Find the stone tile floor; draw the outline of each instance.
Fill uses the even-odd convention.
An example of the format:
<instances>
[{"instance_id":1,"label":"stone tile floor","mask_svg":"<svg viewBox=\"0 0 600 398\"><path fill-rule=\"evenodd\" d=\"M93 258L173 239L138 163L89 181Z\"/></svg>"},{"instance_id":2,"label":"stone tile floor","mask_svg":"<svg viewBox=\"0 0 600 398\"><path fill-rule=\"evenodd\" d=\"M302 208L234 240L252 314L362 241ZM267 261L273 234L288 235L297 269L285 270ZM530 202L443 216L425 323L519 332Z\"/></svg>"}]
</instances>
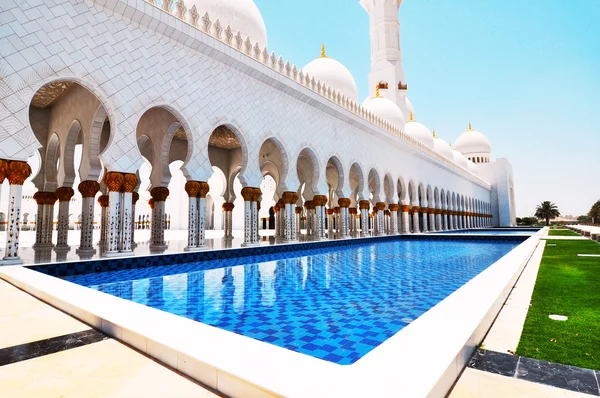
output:
<instances>
[{"instance_id":1,"label":"stone tile floor","mask_svg":"<svg viewBox=\"0 0 600 398\"><path fill-rule=\"evenodd\" d=\"M89 331L90 327L5 282L0 280L0 328L0 359L15 346L27 347L36 342L38 349L35 357L0 366L0 397L122 397L126 398L147 397L218 397L211 391L113 339L96 339L74 348L72 344L67 344L58 351L45 342L68 334ZM45 352L43 347L50 347Z\"/></svg>"}]
</instances>

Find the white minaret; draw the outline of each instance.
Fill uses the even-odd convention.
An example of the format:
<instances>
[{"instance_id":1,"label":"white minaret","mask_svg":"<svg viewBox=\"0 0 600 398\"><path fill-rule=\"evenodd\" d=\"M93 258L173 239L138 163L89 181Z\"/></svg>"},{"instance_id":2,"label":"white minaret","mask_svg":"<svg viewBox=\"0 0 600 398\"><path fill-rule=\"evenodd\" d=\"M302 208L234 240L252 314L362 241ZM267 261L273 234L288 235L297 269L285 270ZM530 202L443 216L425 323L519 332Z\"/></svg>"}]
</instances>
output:
<instances>
[{"instance_id":1,"label":"white minaret","mask_svg":"<svg viewBox=\"0 0 600 398\"><path fill-rule=\"evenodd\" d=\"M406 80L402 65L402 59L400 43L400 29L399 10L403 0L360 0L361 6L366 10L370 17L371 55L371 71L369 75L369 96L374 98L376 86L381 82L387 84L388 89L380 88L380 95L396 103L402 111L406 120L410 117L406 104Z\"/></svg>"}]
</instances>

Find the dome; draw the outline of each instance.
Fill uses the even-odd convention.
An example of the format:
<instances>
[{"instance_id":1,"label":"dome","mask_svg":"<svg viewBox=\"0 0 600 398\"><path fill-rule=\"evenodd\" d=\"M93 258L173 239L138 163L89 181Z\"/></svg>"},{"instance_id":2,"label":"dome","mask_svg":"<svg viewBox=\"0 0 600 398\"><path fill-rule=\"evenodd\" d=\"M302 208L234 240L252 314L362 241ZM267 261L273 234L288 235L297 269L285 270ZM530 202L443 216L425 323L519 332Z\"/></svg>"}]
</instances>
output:
<instances>
[{"instance_id":1,"label":"dome","mask_svg":"<svg viewBox=\"0 0 600 398\"><path fill-rule=\"evenodd\" d=\"M434 148L434 150L439 154L449 159L449 160L453 160L453 154L452 149L448 143L444 140L436 136L435 129L433 132Z\"/></svg>"},{"instance_id":2,"label":"dome","mask_svg":"<svg viewBox=\"0 0 600 398\"><path fill-rule=\"evenodd\" d=\"M411 112L410 117L408 122L406 122L405 132L413 137L428 147L433 150L434 148L434 140L432 135L428 128L422 124L414 120Z\"/></svg>"},{"instance_id":3,"label":"dome","mask_svg":"<svg viewBox=\"0 0 600 398\"><path fill-rule=\"evenodd\" d=\"M467 168L469 162L462 153L454 149L453 151L452 149L453 155L453 159L456 164L463 168Z\"/></svg>"},{"instance_id":4,"label":"dome","mask_svg":"<svg viewBox=\"0 0 600 398\"><path fill-rule=\"evenodd\" d=\"M401 109L392 101L380 96L378 90L377 91L376 97L366 99L362 105L365 109L390 122L397 127L401 129L405 129L405 121Z\"/></svg>"},{"instance_id":5,"label":"dome","mask_svg":"<svg viewBox=\"0 0 600 398\"><path fill-rule=\"evenodd\" d=\"M341 63L332 58L328 57L325 53L325 49L323 45L321 56L311 62L302 69L305 74L308 74L316 80L319 80L338 92L346 96L354 101L358 100L357 86L351 72Z\"/></svg>"},{"instance_id":6,"label":"dome","mask_svg":"<svg viewBox=\"0 0 600 398\"><path fill-rule=\"evenodd\" d=\"M257 41L261 48L268 46L266 28L260 11L252 0L188 0L185 5L190 9L195 5L198 13L201 17L207 12L213 25L218 18L223 31L229 25L235 35L238 30L243 37L244 41L248 36L253 43Z\"/></svg>"},{"instance_id":7,"label":"dome","mask_svg":"<svg viewBox=\"0 0 600 398\"><path fill-rule=\"evenodd\" d=\"M456 141L454 145L454 148L468 157L471 155L480 155L489 157L491 153L491 144L488 138L482 133L473 129L472 129L470 122L468 130L461 134Z\"/></svg>"}]
</instances>

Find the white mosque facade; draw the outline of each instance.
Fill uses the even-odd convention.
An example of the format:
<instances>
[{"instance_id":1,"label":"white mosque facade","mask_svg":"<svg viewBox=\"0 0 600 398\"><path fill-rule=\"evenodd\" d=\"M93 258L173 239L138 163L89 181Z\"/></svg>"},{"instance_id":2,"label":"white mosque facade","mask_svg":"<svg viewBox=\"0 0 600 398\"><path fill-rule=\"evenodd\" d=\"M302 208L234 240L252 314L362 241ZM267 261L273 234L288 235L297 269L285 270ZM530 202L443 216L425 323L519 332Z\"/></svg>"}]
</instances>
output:
<instances>
[{"instance_id":1,"label":"white mosque facade","mask_svg":"<svg viewBox=\"0 0 600 398\"><path fill-rule=\"evenodd\" d=\"M4 186L1 199L7 238L4 263L18 262L18 229L35 227L37 246L64 248L69 228L81 229L80 254L95 251L91 230L102 227L103 255L110 256L130 252L135 231L141 219L151 223L153 248L164 247L164 227L189 230L188 250L203 249L206 229L224 229L225 239L236 229L243 229L245 245L258 244L262 220L274 215L277 238L294 242L300 233L310 239L439 231L515 224L512 166L506 159L493 160L490 140L470 127L451 146L420 122L408 98L408 88L402 66L399 15L401 0L359 0L369 15L372 42L369 98L359 104L356 84L350 71L323 51L320 57L302 68L268 50L267 29L253 0L80 0L30 1L4 0L1 6L0 53L0 173ZM53 241L51 229L58 228L57 241Z\"/></svg>"}]
</instances>

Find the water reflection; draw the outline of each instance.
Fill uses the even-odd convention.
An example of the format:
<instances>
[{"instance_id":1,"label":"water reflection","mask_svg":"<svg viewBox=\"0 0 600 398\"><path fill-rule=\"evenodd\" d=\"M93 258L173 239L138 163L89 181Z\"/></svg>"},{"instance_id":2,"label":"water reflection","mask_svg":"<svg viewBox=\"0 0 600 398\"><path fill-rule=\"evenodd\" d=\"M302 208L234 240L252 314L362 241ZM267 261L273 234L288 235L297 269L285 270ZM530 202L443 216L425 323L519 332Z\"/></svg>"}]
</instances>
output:
<instances>
[{"instance_id":1,"label":"water reflection","mask_svg":"<svg viewBox=\"0 0 600 398\"><path fill-rule=\"evenodd\" d=\"M322 249L307 251L302 257L285 258L286 254L269 255L225 260L75 276L68 279L104 292L261 340L341 364L352 363L394 334L461 286L514 247L516 243L441 241L392 241L373 245L359 245L333 250Z\"/></svg>"}]
</instances>

